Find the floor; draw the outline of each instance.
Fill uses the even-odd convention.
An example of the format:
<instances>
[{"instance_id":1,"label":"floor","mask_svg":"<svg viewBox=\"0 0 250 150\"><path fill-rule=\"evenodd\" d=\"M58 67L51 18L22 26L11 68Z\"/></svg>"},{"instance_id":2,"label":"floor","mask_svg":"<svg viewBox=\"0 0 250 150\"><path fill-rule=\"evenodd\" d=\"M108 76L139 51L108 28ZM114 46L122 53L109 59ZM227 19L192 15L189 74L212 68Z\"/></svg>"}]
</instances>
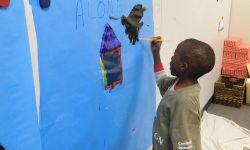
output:
<instances>
[{"instance_id":1,"label":"floor","mask_svg":"<svg viewBox=\"0 0 250 150\"><path fill-rule=\"evenodd\" d=\"M220 116L222 116L233 121L239 125L250 130L250 106L246 105L243 105L239 108L232 107L228 106L221 105L219 104L211 103L207 110L208 113L214 114Z\"/></svg>"}]
</instances>

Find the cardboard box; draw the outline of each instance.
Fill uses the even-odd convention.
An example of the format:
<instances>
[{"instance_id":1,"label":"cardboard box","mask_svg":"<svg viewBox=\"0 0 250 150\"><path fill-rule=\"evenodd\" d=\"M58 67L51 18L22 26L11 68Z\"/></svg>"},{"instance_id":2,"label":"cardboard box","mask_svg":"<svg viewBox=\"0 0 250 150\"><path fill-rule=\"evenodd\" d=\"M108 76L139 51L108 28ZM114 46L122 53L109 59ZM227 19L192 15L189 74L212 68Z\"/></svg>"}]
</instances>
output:
<instances>
[{"instance_id":1,"label":"cardboard box","mask_svg":"<svg viewBox=\"0 0 250 150\"><path fill-rule=\"evenodd\" d=\"M224 40L224 48L227 49L236 50L236 49L241 43L241 39L239 38L228 38Z\"/></svg>"},{"instance_id":2,"label":"cardboard box","mask_svg":"<svg viewBox=\"0 0 250 150\"><path fill-rule=\"evenodd\" d=\"M235 57L235 51L229 50L231 51L227 50L229 51L223 51L223 59L235 59L236 55Z\"/></svg>"},{"instance_id":3,"label":"cardboard box","mask_svg":"<svg viewBox=\"0 0 250 150\"><path fill-rule=\"evenodd\" d=\"M246 61L244 60L249 60L250 58L250 45L246 44L241 44L243 45L239 45L236 49L235 54L235 58L239 60Z\"/></svg>"}]
</instances>

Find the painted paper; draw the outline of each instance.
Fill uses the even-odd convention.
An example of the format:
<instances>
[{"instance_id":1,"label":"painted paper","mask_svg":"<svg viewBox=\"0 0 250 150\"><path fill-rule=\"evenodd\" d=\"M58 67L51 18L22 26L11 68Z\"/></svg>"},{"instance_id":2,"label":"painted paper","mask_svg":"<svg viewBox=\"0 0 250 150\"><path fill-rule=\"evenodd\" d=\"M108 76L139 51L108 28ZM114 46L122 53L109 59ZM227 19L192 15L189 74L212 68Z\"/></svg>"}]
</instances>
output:
<instances>
[{"instance_id":1,"label":"painted paper","mask_svg":"<svg viewBox=\"0 0 250 150\"><path fill-rule=\"evenodd\" d=\"M153 69L153 61L149 42L137 42L133 46L126 35L124 27L121 23L121 17L130 13L131 9L138 4L142 4L147 8L142 19L145 25L140 30L138 37L150 37L154 36L153 28L152 4L151 0L136 1L122 0L85 0L63 1L52 1L52 5L47 10L41 9L38 0L30 0L32 6L34 17L38 42L41 95L40 120L42 145L44 150L146 150L151 144L151 137L153 120L155 112L155 81ZM106 23L110 26L115 34L117 40L116 44L112 44L113 48L101 49ZM107 83L112 83L122 78L122 84L117 84L113 89L108 91L104 89L105 83L102 74L109 74L108 69L101 69L104 67L113 67L118 70L110 79ZM115 64L109 65L107 61L100 64L101 56L105 60L112 60ZM107 50L113 50L110 56ZM118 64L122 64L121 68Z\"/></svg>"},{"instance_id":2,"label":"painted paper","mask_svg":"<svg viewBox=\"0 0 250 150\"><path fill-rule=\"evenodd\" d=\"M41 144L37 113L36 110L36 104L31 62L26 23L24 6L24 2L21 0L12 0L10 5L4 9L0 8L0 46L1 44L0 53L0 145L7 150L41 150Z\"/></svg>"}]
</instances>

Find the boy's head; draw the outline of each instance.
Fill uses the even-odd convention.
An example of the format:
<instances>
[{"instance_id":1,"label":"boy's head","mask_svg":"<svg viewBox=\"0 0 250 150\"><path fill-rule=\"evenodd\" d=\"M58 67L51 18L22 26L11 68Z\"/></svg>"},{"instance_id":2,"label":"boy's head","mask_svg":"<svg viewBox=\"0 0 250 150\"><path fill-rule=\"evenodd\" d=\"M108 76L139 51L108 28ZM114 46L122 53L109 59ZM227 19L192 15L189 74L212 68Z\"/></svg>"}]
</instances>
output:
<instances>
[{"instance_id":1,"label":"boy's head","mask_svg":"<svg viewBox=\"0 0 250 150\"><path fill-rule=\"evenodd\" d=\"M175 53L171 60L170 66L171 74L178 77L187 77L187 78L195 80L207 73L211 71L213 69L215 62L215 55L213 49L207 44L201 41L194 39L187 39L183 41L176 47Z\"/></svg>"}]
</instances>

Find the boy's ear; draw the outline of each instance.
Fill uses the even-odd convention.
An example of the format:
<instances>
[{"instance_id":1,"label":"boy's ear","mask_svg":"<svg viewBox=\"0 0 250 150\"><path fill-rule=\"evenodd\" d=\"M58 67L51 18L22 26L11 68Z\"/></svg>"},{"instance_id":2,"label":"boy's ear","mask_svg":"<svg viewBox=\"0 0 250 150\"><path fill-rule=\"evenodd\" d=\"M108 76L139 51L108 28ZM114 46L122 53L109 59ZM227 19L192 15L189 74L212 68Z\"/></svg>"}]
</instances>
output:
<instances>
[{"instance_id":1,"label":"boy's ear","mask_svg":"<svg viewBox=\"0 0 250 150\"><path fill-rule=\"evenodd\" d=\"M183 62L181 65L181 68L180 68L182 72L187 70L189 65L188 64L187 62Z\"/></svg>"}]
</instances>

